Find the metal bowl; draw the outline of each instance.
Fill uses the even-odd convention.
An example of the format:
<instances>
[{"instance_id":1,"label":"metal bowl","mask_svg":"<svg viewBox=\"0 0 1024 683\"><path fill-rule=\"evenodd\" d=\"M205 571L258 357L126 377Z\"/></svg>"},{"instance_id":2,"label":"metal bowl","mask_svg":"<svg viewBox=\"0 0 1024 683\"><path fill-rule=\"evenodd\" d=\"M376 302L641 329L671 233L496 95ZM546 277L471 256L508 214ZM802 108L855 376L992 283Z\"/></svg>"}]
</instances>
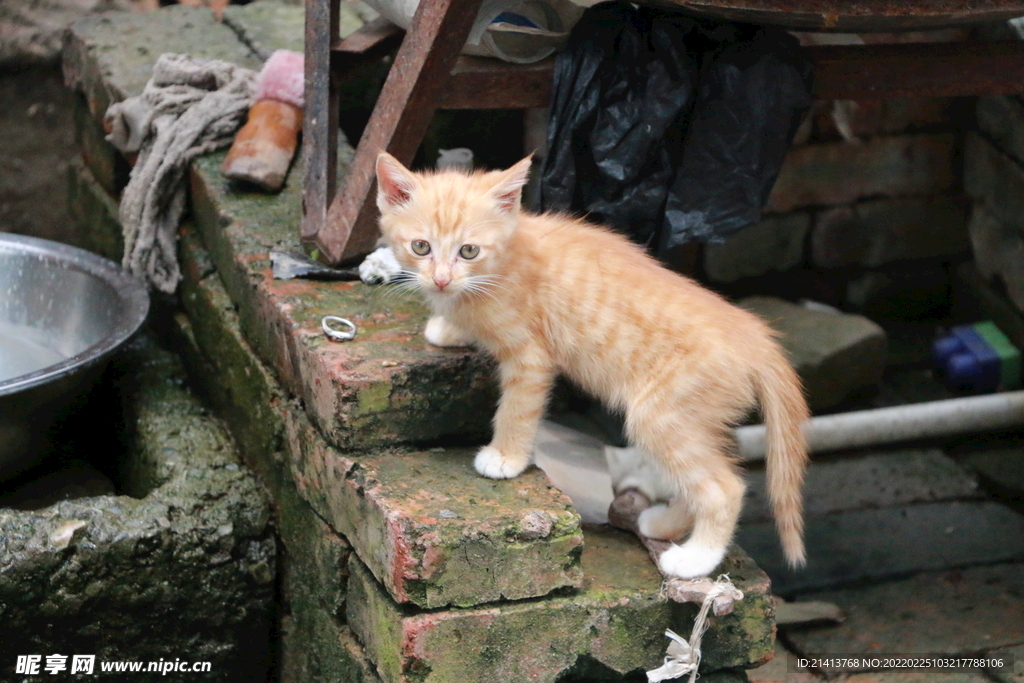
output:
<instances>
[{"instance_id":1,"label":"metal bowl","mask_svg":"<svg viewBox=\"0 0 1024 683\"><path fill-rule=\"evenodd\" d=\"M86 251L52 241L0 232L0 482L36 465L46 452L44 437L62 411L97 379L109 357L135 334L148 315L149 299L146 286L111 262Z\"/></svg>"}]
</instances>

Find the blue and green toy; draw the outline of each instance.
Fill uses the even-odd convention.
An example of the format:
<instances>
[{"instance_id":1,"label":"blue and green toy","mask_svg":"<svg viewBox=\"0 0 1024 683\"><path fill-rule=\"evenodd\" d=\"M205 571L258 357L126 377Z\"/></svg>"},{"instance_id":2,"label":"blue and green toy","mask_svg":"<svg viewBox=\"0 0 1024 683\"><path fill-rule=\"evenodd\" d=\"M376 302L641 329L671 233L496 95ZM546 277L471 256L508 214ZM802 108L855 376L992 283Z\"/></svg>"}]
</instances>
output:
<instances>
[{"instance_id":1,"label":"blue and green toy","mask_svg":"<svg viewBox=\"0 0 1024 683\"><path fill-rule=\"evenodd\" d=\"M1021 353L992 321L954 327L949 334L936 340L933 346L934 359L939 370L949 384L959 389L983 393L1020 388L1022 383Z\"/></svg>"}]
</instances>

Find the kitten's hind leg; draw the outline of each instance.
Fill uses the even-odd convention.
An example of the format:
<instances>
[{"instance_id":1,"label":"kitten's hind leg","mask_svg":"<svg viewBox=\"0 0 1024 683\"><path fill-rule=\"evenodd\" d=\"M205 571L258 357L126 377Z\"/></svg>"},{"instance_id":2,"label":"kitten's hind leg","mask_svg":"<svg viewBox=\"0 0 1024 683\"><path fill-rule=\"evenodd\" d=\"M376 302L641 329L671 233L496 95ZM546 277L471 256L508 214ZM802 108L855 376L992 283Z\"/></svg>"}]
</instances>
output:
<instances>
[{"instance_id":1,"label":"kitten's hind leg","mask_svg":"<svg viewBox=\"0 0 1024 683\"><path fill-rule=\"evenodd\" d=\"M423 335L430 344L441 347L466 347L472 345L474 341L471 337L454 326L442 316L436 314L428 320Z\"/></svg>"},{"instance_id":2,"label":"kitten's hind leg","mask_svg":"<svg viewBox=\"0 0 1024 683\"><path fill-rule=\"evenodd\" d=\"M479 451L473 463L480 474L492 478L512 478L524 471L531 464L534 444L537 431L555 375L553 368L542 352L523 349L514 358L500 362L501 388L502 394L494 420L494 436L490 444Z\"/></svg>"},{"instance_id":3,"label":"kitten's hind leg","mask_svg":"<svg viewBox=\"0 0 1024 683\"><path fill-rule=\"evenodd\" d=\"M741 508L744 488L742 480L729 463L723 460L720 467L709 468L698 480L692 481L685 486L685 501L693 518L693 529L688 539L682 545L674 545L663 553L659 561L660 569L667 575L689 578L708 575L715 569L722 560L731 541Z\"/></svg>"},{"instance_id":4,"label":"kitten's hind leg","mask_svg":"<svg viewBox=\"0 0 1024 683\"><path fill-rule=\"evenodd\" d=\"M658 565L666 576L688 578L709 575L724 557L740 514L744 485L728 454L728 444L713 415L701 414L692 410L686 415L641 409L627 415L627 426L634 440L642 444L676 485L679 493L668 506L657 506L642 513L638 523L640 532L651 537L674 541L691 521L692 529L686 541L680 545L674 545L662 554Z\"/></svg>"}]
</instances>

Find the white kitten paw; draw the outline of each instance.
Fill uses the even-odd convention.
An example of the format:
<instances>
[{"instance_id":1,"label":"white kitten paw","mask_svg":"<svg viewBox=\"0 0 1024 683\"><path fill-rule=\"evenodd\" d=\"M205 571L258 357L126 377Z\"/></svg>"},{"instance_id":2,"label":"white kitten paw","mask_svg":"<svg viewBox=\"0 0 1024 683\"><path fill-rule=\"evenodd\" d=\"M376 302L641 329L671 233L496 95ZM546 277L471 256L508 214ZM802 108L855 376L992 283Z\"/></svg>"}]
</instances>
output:
<instances>
[{"instance_id":1,"label":"white kitten paw","mask_svg":"<svg viewBox=\"0 0 1024 683\"><path fill-rule=\"evenodd\" d=\"M505 457L495 448L491 446L484 446L477 454L474 461L474 465L477 472L486 477L494 479L503 479L514 478L524 471L530 462L523 464L514 463Z\"/></svg>"},{"instance_id":2,"label":"white kitten paw","mask_svg":"<svg viewBox=\"0 0 1024 683\"><path fill-rule=\"evenodd\" d=\"M642 511L638 518L638 529L644 536L657 539L661 538L661 531L664 525L661 523L663 515L668 514L669 510L668 506L663 504L656 504Z\"/></svg>"},{"instance_id":3,"label":"white kitten paw","mask_svg":"<svg viewBox=\"0 0 1024 683\"><path fill-rule=\"evenodd\" d=\"M664 552L659 559L659 567L664 575L682 578L693 578L707 576L721 563L725 555L725 548L711 548L704 546L698 546L688 542L682 545L674 545Z\"/></svg>"},{"instance_id":4,"label":"white kitten paw","mask_svg":"<svg viewBox=\"0 0 1024 683\"><path fill-rule=\"evenodd\" d=\"M441 347L463 347L472 345L472 339L455 328L442 316L433 316L428 321L424 331L424 336L428 343Z\"/></svg>"}]
</instances>

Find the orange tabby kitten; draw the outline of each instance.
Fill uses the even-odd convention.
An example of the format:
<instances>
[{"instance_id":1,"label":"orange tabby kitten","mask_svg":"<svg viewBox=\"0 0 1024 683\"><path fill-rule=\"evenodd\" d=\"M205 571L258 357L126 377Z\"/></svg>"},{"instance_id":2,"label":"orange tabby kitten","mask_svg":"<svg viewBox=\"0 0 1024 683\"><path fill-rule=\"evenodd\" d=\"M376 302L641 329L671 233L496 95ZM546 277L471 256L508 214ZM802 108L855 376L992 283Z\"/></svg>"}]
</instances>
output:
<instances>
[{"instance_id":1,"label":"orange tabby kitten","mask_svg":"<svg viewBox=\"0 0 1024 683\"><path fill-rule=\"evenodd\" d=\"M494 421L494 439L477 453L474 466L484 477L514 478L530 465L534 440L554 379L561 372L615 409L623 411L628 439L651 457L677 493L669 504L650 507L640 518L640 531L650 537L675 540L689 532L687 540L662 554L661 570L671 576L690 577L710 574L724 557L740 512L745 487L731 456L731 428L760 401L769 433L768 475L770 494L785 555L793 566L804 563L801 487L807 454L801 428L808 412L797 377L765 323L686 278L666 270L625 237L562 215L535 215L520 210L521 194L530 166L529 157L503 172L413 174L387 153L376 161L381 229L407 276L425 295L435 314L425 329L426 341L441 346L479 345L498 359L502 394Z\"/></svg>"}]
</instances>

